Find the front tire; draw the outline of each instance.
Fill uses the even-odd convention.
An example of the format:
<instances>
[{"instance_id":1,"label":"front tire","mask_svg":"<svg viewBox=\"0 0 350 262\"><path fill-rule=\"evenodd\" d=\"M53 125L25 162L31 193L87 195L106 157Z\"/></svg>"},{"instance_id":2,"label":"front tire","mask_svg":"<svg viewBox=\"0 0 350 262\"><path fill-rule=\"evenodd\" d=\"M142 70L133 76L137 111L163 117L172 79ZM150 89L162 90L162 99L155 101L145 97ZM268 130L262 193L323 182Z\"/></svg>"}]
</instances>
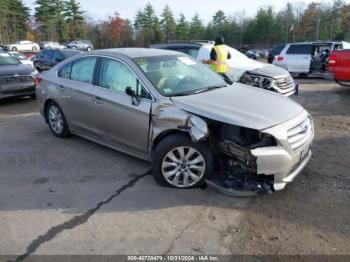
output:
<instances>
[{"instance_id":1,"label":"front tire","mask_svg":"<svg viewBox=\"0 0 350 262\"><path fill-rule=\"evenodd\" d=\"M49 127L52 133L57 137L62 138L66 138L70 136L70 134L67 122L63 113L61 109L58 105L57 103L50 101L46 107L45 114Z\"/></svg>"},{"instance_id":2,"label":"front tire","mask_svg":"<svg viewBox=\"0 0 350 262\"><path fill-rule=\"evenodd\" d=\"M172 135L165 138L159 143L153 153L152 160L152 171L155 181L162 186L168 186L178 188L191 188L203 185L205 179L210 175L213 170L213 157L209 147L205 142L193 142L188 136L180 134L176 135Z\"/></svg>"}]
</instances>

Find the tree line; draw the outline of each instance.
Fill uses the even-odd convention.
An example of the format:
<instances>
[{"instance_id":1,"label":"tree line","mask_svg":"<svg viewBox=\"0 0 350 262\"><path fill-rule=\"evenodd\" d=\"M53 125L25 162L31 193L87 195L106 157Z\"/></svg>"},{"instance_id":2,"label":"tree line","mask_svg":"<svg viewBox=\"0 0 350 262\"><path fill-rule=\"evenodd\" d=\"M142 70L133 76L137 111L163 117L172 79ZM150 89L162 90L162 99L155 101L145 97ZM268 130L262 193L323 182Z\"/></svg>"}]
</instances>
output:
<instances>
[{"instance_id":1,"label":"tree line","mask_svg":"<svg viewBox=\"0 0 350 262\"><path fill-rule=\"evenodd\" d=\"M91 40L96 48L136 46L147 46L153 43L175 40L183 40L214 39L218 35L224 36L227 44L237 47L248 45L255 47L268 47L272 45L288 42L322 40L350 40L350 4L346 4L343 0L335 0L331 2L313 2L307 5L301 2L297 3L288 2L282 10L276 11L270 6L260 8L253 17L247 16L244 11L230 14L221 10L215 12L209 22L205 23L196 12L189 20L182 12L176 17L168 4L164 7L160 15L156 13L154 8L150 2L137 11L133 20L123 17L117 12L102 20L91 19L85 15L79 2L75 0L36 0L34 13L31 17L29 8L25 6L21 0L0 0L0 41L4 43L22 39L31 39L37 41L50 40L64 43L76 39L86 38Z\"/></svg>"}]
</instances>

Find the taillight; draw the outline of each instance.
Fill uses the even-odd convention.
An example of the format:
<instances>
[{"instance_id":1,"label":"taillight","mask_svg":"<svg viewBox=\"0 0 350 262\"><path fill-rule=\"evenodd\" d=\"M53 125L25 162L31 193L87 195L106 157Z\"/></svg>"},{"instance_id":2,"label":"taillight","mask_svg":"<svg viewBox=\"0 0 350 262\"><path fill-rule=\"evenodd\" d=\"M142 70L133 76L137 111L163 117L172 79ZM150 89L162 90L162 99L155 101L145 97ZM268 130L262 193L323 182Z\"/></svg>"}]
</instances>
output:
<instances>
[{"instance_id":1,"label":"taillight","mask_svg":"<svg viewBox=\"0 0 350 262\"><path fill-rule=\"evenodd\" d=\"M277 58L277 62L278 60L279 62L284 60L284 57L280 56L278 56Z\"/></svg>"},{"instance_id":2,"label":"taillight","mask_svg":"<svg viewBox=\"0 0 350 262\"><path fill-rule=\"evenodd\" d=\"M328 61L329 65L335 65L336 63L336 56L335 55L331 55L329 58L329 63Z\"/></svg>"},{"instance_id":3,"label":"taillight","mask_svg":"<svg viewBox=\"0 0 350 262\"><path fill-rule=\"evenodd\" d=\"M35 84L38 89L40 87L40 83L42 80L42 78L39 74L35 76Z\"/></svg>"}]
</instances>

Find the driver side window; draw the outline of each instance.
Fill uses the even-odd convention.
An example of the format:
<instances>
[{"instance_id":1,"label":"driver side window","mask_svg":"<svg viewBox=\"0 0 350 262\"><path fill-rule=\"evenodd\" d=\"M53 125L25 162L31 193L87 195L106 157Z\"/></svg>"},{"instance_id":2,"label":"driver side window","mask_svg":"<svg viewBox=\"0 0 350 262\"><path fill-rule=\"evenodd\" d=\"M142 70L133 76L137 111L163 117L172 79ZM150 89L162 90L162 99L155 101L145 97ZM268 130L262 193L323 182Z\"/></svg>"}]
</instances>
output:
<instances>
[{"instance_id":1,"label":"driver side window","mask_svg":"<svg viewBox=\"0 0 350 262\"><path fill-rule=\"evenodd\" d=\"M112 90L118 92L125 93L126 88L130 86L137 96L148 99L152 98L139 81L134 72L130 70L127 66L120 62L116 60L107 58L102 58L101 62L99 82L99 85L104 88Z\"/></svg>"}]
</instances>

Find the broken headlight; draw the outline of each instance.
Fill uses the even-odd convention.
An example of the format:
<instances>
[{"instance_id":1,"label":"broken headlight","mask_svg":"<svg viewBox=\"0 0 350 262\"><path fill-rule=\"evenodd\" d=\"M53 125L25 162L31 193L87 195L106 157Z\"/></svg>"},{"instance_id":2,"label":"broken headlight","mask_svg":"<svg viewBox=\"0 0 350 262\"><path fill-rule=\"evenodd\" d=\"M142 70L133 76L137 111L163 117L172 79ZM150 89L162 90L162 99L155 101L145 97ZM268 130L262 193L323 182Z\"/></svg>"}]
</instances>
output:
<instances>
[{"instance_id":1,"label":"broken headlight","mask_svg":"<svg viewBox=\"0 0 350 262\"><path fill-rule=\"evenodd\" d=\"M221 132L220 136L222 141L231 142L248 149L251 149L259 147L263 147L274 146L276 145L276 141L273 136L269 134L260 132L260 131L253 129L241 127L230 125L225 125L221 128Z\"/></svg>"},{"instance_id":2,"label":"broken headlight","mask_svg":"<svg viewBox=\"0 0 350 262\"><path fill-rule=\"evenodd\" d=\"M257 87L265 89L272 89L272 87L273 79L265 76L261 76L248 73L246 73L241 77L240 82L248 85Z\"/></svg>"}]
</instances>

